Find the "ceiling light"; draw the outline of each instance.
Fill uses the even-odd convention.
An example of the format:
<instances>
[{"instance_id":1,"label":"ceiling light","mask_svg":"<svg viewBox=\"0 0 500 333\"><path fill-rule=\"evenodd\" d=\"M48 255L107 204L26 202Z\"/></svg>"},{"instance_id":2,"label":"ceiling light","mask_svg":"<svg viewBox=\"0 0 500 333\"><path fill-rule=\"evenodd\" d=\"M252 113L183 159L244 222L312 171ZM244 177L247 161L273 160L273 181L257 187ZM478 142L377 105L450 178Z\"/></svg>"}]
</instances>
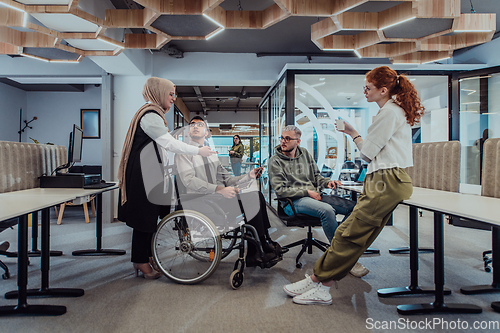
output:
<instances>
[{"instance_id":1,"label":"ceiling light","mask_svg":"<svg viewBox=\"0 0 500 333\"><path fill-rule=\"evenodd\" d=\"M206 36L206 40L209 40L210 39L221 32L224 31L224 28L219 28L219 30L214 33L213 33L207 37Z\"/></svg>"},{"instance_id":2,"label":"ceiling light","mask_svg":"<svg viewBox=\"0 0 500 333\"><path fill-rule=\"evenodd\" d=\"M480 104L480 101L475 101L477 102L461 102L460 104L468 105L471 104Z\"/></svg>"},{"instance_id":3,"label":"ceiling light","mask_svg":"<svg viewBox=\"0 0 500 333\"><path fill-rule=\"evenodd\" d=\"M468 33L485 32L490 32L494 30L454 30L455 33Z\"/></svg>"},{"instance_id":4,"label":"ceiling light","mask_svg":"<svg viewBox=\"0 0 500 333\"><path fill-rule=\"evenodd\" d=\"M422 62L422 64L425 64L435 62L446 60L451 58L452 57L448 56L443 58L431 60L430 61Z\"/></svg>"},{"instance_id":5,"label":"ceiling light","mask_svg":"<svg viewBox=\"0 0 500 333\"><path fill-rule=\"evenodd\" d=\"M203 15L204 16L214 23L218 25L219 26L224 29L225 27L221 24L206 14L204 12Z\"/></svg>"},{"instance_id":6,"label":"ceiling light","mask_svg":"<svg viewBox=\"0 0 500 333\"><path fill-rule=\"evenodd\" d=\"M323 81L326 79L323 77L321 77L320 76L319 81Z\"/></svg>"},{"instance_id":7,"label":"ceiling light","mask_svg":"<svg viewBox=\"0 0 500 333\"><path fill-rule=\"evenodd\" d=\"M498 112L485 112L487 113L482 113L483 115L486 114L498 114Z\"/></svg>"},{"instance_id":8,"label":"ceiling light","mask_svg":"<svg viewBox=\"0 0 500 333\"><path fill-rule=\"evenodd\" d=\"M407 22L416 18L417 17L411 17L402 21L397 22L384 27L380 28L380 30L383 30L388 28L391 27Z\"/></svg>"},{"instance_id":9,"label":"ceiling light","mask_svg":"<svg viewBox=\"0 0 500 333\"><path fill-rule=\"evenodd\" d=\"M46 62L50 62L48 61L50 60L36 56L30 55L31 54L22 53L19 55L26 57L27 57L38 60Z\"/></svg>"}]
</instances>

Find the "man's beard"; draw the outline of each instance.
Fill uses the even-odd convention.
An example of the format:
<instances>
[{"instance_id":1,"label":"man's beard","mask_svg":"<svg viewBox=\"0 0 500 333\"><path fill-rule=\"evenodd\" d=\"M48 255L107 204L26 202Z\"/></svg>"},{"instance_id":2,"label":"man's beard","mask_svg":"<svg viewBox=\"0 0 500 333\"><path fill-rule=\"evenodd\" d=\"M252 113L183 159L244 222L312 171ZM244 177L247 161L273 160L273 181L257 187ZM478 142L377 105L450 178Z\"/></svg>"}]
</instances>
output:
<instances>
[{"instance_id":1,"label":"man's beard","mask_svg":"<svg viewBox=\"0 0 500 333\"><path fill-rule=\"evenodd\" d=\"M288 153L294 150L296 148L290 148L292 149L284 150L282 147L282 152L284 152Z\"/></svg>"}]
</instances>

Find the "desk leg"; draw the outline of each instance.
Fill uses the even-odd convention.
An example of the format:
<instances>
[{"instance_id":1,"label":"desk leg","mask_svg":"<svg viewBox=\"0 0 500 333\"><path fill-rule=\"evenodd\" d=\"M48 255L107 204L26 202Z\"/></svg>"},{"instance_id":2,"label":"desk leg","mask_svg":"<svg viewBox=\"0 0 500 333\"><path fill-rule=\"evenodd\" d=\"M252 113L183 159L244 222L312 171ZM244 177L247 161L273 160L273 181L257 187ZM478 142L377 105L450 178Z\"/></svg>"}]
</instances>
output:
<instances>
[{"instance_id":1,"label":"desk leg","mask_svg":"<svg viewBox=\"0 0 500 333\"><path fill-rule=\"evenodd\" d=\"M444 229L443 214L434 212L434 265L435 272L434 276L435 282L435 300L433 303L398 305L397 308L398 313L406 315L421 313L427 314L428 313L481 313L483 308L470 304L445 304L444 301Z\"/></svg>"},{"instance_id":2,"label":"desk leg","mask_svg":"<svg viewBox=\"0 0 500 333\"><path fill-rule=\"evenodd\" d=\"M410 249L412 245L410 243L410 247L391 248L389 251L392 254L404 254L409 253L412 251ZM423 253L433 253L435 249L429 248L418 248L417 246L417 251ZM413 207L410 207L410 214L418 214L418 209ZM410 220L410 241L411 243L412 226ZM418 229L417 229L413 231L417 233L417 237L418 239ZM416 210L414 211L416 212L411 212L412 209Z\"/></svg>"},{"instance_id":3,"label":"desk leg","mask_svg":"<svg viewBox=\"0 0 500 333\"><path fill-rule=\"evenodd\" d=\"M123 255L127 252L124 250L102 249L102 193L97 194L96 206L96 234L97 242L96 249L82 250L73 251L72 254L75 256L87 256L110 255Z\"/></svg>"},{"instance_id":4,"label":"desk leg","mask_svg":"<svg viewBox=\"0 0 500 333\"><path fill-rule=\"evenodd\" d=\"M493 281L491 285L479 285L464 287L460 289L462 294L470 294L487 293L500 292L500 226L492 226L492 257L493 277Z\"/></svg>"},{"instance_id":5,"label":"desk leg","mask_svg":"<svg viewBox=\"0 0 500 333\"><path fill-rule=\"evenodd\" d=\"M29 256L40 256L41 252L38 248L38 212L34 212L36 213L32 213L32 250L28 252ZM61 251L50 251L50 255L53 256L60 256L64 253Z\"/></svg>"},{"instance_id":6,"label":"desk leg","mask_svg":"<svg viewBox=\"0 0 500 333\"><path fill-rule=\"evenodd\" d=\"M387 297L405 295L432 294L436 291L432 288L418 286L418 271L419 267L418 262L418 211L416 207L410 207L409 212L409 239L410 245L409 249L410 253L410 267L411 277L410 286L404 287L384 288L377 291L379 297ZM444 294L451 294L450 290L446 289Z\"/></svg>"},{"instance_id":7,"label":"desk leg","mask_svg":"<svg viewBox=\"0 0 500 333\"><path fill-rule=\"evenodd\" d=\"M66 313L66 306L40 305L29 305L27 302L28 262L28 219L27 215L24 215L19 218L18 241L18 306L0 306L0 315L23 314L32 315L36 314L41 315L61 315Z\"/></svg>"},{"instance_id":8,"label":"desk leg","mask_svg":"<svg viewBox=\"0 0 500 333\"><path fill-rule=\"evenodd\" d=\"M50 208L46 208L42 210L42 222L41 231L42 235L41 252L41 289L31 289L27 290L27 296L50 297L78 297L84 295L84 289L68 288L49 288L50 250L49 252L50 244ZM19 293L16 291L12 291L5 294L5 298L10 299L19 297Z\"/></svg>"}]
</instances>

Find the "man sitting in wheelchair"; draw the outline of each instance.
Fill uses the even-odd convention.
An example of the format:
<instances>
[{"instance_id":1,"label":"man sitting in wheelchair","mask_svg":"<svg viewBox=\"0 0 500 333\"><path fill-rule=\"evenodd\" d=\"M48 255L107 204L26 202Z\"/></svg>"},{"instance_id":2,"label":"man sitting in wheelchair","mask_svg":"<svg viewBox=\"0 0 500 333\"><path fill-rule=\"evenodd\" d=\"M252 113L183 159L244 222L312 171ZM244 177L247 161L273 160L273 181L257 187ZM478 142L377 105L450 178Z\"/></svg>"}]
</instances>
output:
<instances>
[{"instance_id":1,"label":"man sitting in wheelchair","mask_svg":"<svg viewBox=\"0 0 500 333\"><path fill-rule=\"evenodd\" d=\"M273 241L268 232L270 225L267 213L265 200L262 194L258 189L255 179L259 177L262 172L262 167L256 168L244 175L234 177L224 168L216 155L205 157L176 154L175 161L179 180L185 188L188 195L192 194L197 198L182 201L182 207L200 212L209 217L217 227L222 234L238 227L243 218L247 223L256 229L263 254L259 248L259 243L249 241L246 262L247 267L258 266L262 268L271 267L282 259L282 255L286 250L282 249L278 243ZM205 145L205 140L210 134L207 124L201 117L195 116L189 124L189 135L192 145L201 146ZM227 215L226 219L221 218L221 213L216 206L222 208L223 214ZM230 221L229 225L223 225L222 220Z\"/></svg>"}]
</instances>

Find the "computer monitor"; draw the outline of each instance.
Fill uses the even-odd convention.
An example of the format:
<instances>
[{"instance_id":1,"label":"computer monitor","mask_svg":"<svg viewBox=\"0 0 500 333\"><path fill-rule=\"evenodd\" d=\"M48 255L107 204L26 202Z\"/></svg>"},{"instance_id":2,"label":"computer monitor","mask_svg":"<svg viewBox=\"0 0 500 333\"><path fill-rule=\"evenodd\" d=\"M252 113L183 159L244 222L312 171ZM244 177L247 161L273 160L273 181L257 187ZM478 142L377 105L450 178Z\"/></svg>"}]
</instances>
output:
<instances>
[{"instance_id":1,"label":"computer monitor","mask_svg":"<svg viewBox=\"0 0 500 333\"><path fill-rule=\"evenodd\" d=\"M78 162L81 162L82 154L83 134L83 130L75 124L74 123L72 132L70 134L70 138L68 150L68 163L70 164Z\"/></svg>"},{"instance_id":2,"label":"computer monitor","mask_svg":"<svg viewBox=\"0 0 500 333\"><path fill-rule=\"evenodd\" d=\"M70 168L73 164L77 162L81 162L82 155L83 135L83 130L74 123L73 129L69 136L68 153L68 161L67 163L56 168L52 173L61 174L60 171L61 170Z\"/></svg>"}]
</instances>

